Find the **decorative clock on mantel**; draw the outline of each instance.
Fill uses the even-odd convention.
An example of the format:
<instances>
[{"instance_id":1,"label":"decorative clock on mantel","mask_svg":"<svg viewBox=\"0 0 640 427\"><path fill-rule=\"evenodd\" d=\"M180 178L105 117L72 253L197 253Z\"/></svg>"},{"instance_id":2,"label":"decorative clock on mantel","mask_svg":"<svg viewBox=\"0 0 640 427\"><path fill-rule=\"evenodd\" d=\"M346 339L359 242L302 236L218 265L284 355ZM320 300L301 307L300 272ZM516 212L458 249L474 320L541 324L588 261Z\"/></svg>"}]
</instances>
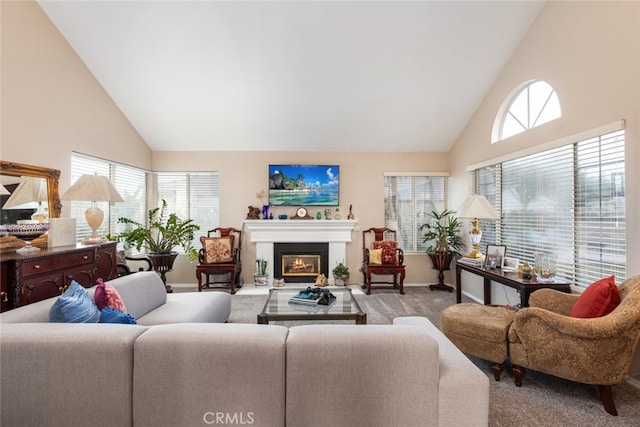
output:
<instances>
[{"instance_id":1,"label":"decorative clock on mantel","mask_svg":"<svg viewBox=\"0 0 640 427\"><path fill-rule=\"evenodd\" d=\"M295 215L290 218L293 219L312 219L314 218L309 215L308 214L307 209L303 207L299 207L296 211Z\"/></svg>"}]
</instances>

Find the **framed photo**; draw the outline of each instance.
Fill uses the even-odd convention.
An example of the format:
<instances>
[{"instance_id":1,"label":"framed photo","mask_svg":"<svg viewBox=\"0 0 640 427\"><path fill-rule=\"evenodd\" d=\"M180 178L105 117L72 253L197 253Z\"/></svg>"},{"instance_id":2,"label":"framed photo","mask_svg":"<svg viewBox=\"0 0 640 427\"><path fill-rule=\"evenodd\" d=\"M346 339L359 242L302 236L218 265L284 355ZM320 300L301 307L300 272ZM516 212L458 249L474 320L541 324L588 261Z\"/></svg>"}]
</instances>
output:
<instances>
[{"instance_id":1,"label":"framed photo","mask_svg":"<svg viewBox=\"0 0 640 427\"><path fill-rule=\"evenodd\" d=\"M503 272L513 272L517 271L519 263L519 259L514 257L508 257L504 256L503 261L502 268Z\"/></svg>"},{"instance_id":2,"label":"framed photo","mask_svg":"<svg viewBox=\"0 0 640 427\"><path fill-rule=\"evenodd\" d=\"M485 261L485 268L492 268L490 269L502 268L504 259L506 254L506 245L489 244L487 247Z\"/></svg>"}]
</instances>

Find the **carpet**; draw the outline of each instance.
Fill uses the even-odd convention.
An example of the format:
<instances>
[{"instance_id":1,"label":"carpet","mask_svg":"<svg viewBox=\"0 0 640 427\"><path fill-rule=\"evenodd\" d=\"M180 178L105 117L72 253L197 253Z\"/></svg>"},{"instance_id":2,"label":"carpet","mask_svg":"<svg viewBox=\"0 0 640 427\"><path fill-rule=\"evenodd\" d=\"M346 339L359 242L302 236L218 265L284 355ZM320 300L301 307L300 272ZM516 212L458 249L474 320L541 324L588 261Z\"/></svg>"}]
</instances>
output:
<instances>
[{"instance_id":1,"label":"carpet","mask_svg":"<svg viewBox=\"0 0 640 427\"><path fill-rule=\"evenodd\" d=\"M640 390L625 382L613 386L614 399L619 415L615 418L605 412L600 401L597 387L573 382L533 371L528 370L523 380L523 386L519 388L515 386L508 364L500 382L494 381L491 372L490 363L480 359L469 357L490 379L490 426L511 426L515 425L530 426L640 426ZM354 295L359 305L367 314L367 324L390 324L393 318L403 316L425 316L436 326L440 328L440 312L445 308L455 303L455 294L441 291L431 291L426 287L406 287L404 296L395 291L387 290L376 290L370 295ZM229 323L257 323L257 315L262 309L267 299L267 295L234 295L232 299L232 308ZM290 326L309 322L271 322L275 324Z\"/></svg>"}]
</instances>

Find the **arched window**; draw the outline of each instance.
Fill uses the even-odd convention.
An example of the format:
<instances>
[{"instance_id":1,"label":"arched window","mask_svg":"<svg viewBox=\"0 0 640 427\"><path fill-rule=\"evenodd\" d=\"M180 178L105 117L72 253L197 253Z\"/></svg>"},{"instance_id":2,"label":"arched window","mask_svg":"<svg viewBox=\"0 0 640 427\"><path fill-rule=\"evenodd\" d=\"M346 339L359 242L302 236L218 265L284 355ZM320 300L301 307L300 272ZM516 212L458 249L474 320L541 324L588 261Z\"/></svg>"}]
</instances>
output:
<instances>
[{"instance_id":1,"label":"arched window","mask_svg":"<svg viewBox=\"0 0 640 427\"><path fill-rule=\"evenodd\" d=\"M546 82L541 80L526 82L522 87L517 89L514 94L507 99L500 110L496 118L493 130L492 143L496 142L555 119L561 117L561 109L557 94L553 88Z\"/></svg>"}]
</instances>

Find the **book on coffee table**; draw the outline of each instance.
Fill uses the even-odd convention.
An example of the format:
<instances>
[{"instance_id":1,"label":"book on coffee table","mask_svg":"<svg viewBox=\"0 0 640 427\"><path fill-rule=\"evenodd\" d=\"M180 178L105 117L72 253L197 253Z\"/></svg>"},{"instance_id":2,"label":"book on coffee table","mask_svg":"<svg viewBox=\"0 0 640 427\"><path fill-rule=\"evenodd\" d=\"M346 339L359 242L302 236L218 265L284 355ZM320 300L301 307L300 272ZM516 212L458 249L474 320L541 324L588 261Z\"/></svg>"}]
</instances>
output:
<instances>
[{"instance_id":1,"label":"book on coffee table","mask_svg":"<svg viewBox=\"0 0 640 427\"><path fill-rule=\"evenodd\" d=\"M314 307L321 305L327 306L332 304L337 298L327 290L321 290L317 288L314 289L308 288L307 289L299 292L290 298L289 301L290 304L297 304Z\"/></svg>"}]
</instances>

